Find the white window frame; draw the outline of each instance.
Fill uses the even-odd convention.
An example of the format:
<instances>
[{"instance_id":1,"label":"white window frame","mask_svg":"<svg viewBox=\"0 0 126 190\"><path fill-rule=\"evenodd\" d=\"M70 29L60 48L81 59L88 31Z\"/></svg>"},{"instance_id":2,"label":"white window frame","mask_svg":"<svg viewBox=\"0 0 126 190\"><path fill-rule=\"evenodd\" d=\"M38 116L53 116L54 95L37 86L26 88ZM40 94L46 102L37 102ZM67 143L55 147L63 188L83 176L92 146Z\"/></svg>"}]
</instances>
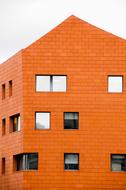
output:
<instances>
[{"instance_id":1,"label":"white window frame","mask_svg":"<svg viewBox=\"0 0 126 190\"><path fill-rule=\"evenodd\" d=\"M39 111L35 112L35 129L38 130L49 130L51 127L51 113L49 112L48 112ZM46 128L37 128L37 114L48 114L48 120L49 118L48 122L48 126L50 127Z\"/></svg>"},{"instance_id":2,"label":"white window frame","mask_svg":"<svg viewBox=\"0 0 126 190\"><path fill-rule=\"evenodd\" d=\"M66 92L67 90L67 75L36 75L36 92ZM54 79L57 77L64 77L65 79L64 89L62 90L63 89L55 90L54 87ZM38 82L39 84L39 79L38 81L39 77L41 81L41 77L49 77L50 79L49 83L49 87L47 87L47 89L42 90L41 86L40 88L39 86Z\"/></svg>"},{"instance_id":3,"label":"white window frame","mask_svg":"<svg viewBox=\"0 0 126 190\"><path fill-rule=\"evenodd\" d=\"M108 93L122 93L123 91L123 75L109 75L108 78ZM115 80L117 80L118 77L119 81L114 81L116 82L112 81L113 78L113 81L115 77ZM116 86L117 85L122 85L118 87L119 86ZM115 87L113 86L115 85Z\"/></svg>"}]
</instances>

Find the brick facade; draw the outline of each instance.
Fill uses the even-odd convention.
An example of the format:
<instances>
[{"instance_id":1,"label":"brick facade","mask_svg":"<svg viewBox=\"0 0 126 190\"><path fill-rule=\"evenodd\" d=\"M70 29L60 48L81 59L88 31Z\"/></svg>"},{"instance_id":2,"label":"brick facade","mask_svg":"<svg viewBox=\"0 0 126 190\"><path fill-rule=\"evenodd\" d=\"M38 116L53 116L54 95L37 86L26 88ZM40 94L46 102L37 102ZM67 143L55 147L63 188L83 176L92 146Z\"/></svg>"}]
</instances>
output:
<instances>
[{"instance_id":1,"label":"brick facade","mask_svg":"<svg viewBox=\"0 0 126 190\"><path fill-rule=\"evenodd\" d=\"M126 172L112 172L110 166L110 154L126 154L126 150L125 146L126 142L126 94L125 90L126 86L125 78L126 74L126 41L91 25L73 16L71 16L53 30L31 45L27 48L22 50L0 66L0 85L5 84L6 92L6 96L4 100L0 99L0 118L6 118L6 134L0 137L0 158L5 157L6 163L5 174L0 176L0 190L78 190L107 190L126 190ZM36 74L55 75L67 75L67 92L36 92L35 87L35 78ZM39 156L38 171L13 171L13 155L21 153L29 153L32 152L38 152ZM51 112L51 128L47 130L35 130L35 111ZM123 75L123 93L108 93L107 88L107 75ZM63 112L79 112L79 130L64 130L63 125ZM64 153L79 153L79 161L80 169L77 171L64 171ZM21 120L21 131L12 133L9 133L9 117L20 112ZM8 81L13 80L13 93L10 98L8 94Z\"/></svg>"}]
</instances>

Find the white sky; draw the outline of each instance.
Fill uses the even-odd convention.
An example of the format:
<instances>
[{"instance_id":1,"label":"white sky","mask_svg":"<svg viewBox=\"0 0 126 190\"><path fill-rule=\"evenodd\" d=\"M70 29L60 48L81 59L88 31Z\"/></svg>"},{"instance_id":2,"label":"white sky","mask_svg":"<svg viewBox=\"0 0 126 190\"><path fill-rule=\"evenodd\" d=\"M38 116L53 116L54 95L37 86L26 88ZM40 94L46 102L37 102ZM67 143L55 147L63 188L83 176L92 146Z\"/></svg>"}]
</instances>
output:
<instances>
[{"instance_id":1,"label":"white sky","mask_svg":"<svg viewBox=\"0 0 126 190\"><path fill-rule=\"evenodd\" d=\"M90 23L105 30L117 35L126 39L126 0L0 0L0 64L4 61L21 49L26 47L52 29L61 22L69 16L73 14Z\"/></svg>"}]
</instances>

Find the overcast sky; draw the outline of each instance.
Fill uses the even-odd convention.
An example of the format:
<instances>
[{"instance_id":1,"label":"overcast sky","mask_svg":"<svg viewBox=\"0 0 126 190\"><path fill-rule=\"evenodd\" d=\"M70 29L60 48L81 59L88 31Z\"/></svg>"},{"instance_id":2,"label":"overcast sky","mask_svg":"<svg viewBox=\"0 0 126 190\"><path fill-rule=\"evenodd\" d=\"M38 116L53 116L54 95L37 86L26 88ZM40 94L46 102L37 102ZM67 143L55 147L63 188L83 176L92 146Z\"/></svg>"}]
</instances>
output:
<instances>
[{"instance_id":1,"label":"overcast sky","mask_svg":"<svg viewBox=\"0 0 126 190\"><path fill-rule=\"evenodd\" d=\"M61 22L69 16L73 14L90 23L105 30L117 35L121 37L126 39L126 0L0 0L0 63L4 62L7 59L21 49L26 47L52 29Z\"/></svg>"}]
</instances>

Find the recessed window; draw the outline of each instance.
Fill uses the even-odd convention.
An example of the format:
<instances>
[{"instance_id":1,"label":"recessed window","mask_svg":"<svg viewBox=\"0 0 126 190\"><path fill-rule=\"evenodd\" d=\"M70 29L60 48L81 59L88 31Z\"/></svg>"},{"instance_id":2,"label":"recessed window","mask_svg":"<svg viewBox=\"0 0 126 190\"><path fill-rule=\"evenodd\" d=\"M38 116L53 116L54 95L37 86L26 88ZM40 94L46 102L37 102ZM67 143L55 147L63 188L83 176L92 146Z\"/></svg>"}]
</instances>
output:
<instances>
[{"instance_id":1,"label":"recessed window","mask_svg":"<svg viewBox=\"0 0 126 190\"><path fill-rule=\"evenodd\" d=\"M44 129L49 129L50 127L50 113L48 112L36 112L36 129L41 129L39 130Z\"/></svg>"},{"instance_id":2,"label":"recessed window","mask_svg":"<svg viewBox=\"0 0 126 190\"><path fill-rule=\"evenodd\" d=\"M67 170L79 170L79 154L77 153L65 153L64 156L64 169Z\"/></svg>"},{"instance_id":3,"label":"recessed window","mask_svg":"<svg viewBox=\"0 0 126 190\"><path fill-rule=\"evenodd\" d=\"M24 153L26 154L22 154L14 155L14 170L18 171L23 170L38 170L38 153Z\"/></svg>"},{"instance_id":4,"label":"recessed window","mask_svg":"<svg viewBox=\"0 0 126 190\"><path fill-rule=\"evenodd\" d=\"M20 131L20 114L16 114L18 115L11 116L10 119L10 132Z\"/></svg>"},{"instance_id":5,"label":"recessed window","mask_svg":"<svg viewBox=\"0 0 126 190\"><path fill-rule=\"evenodd\" d=\"M111 156L111 170L114 171L121 172L122 171L126 172L126 154L122 155L124 154L117 154L119 155L114 154L112 155Z\"/></svg>"},{"instance_id":6,"label":"recessed window","mask_svg":"<svg viewBox=\"0 0 126 190\"><path fill-rule=\"evenodd\" d=\"M12 96L12 81L13 80L9 81L9 96Z\"/></svg>"},{"instance_id":7,"label":"recessed window","mask_svg":"<svg viewBox=\"0 0 126 190\"><path fill-rule=\"evenodd\" d=\"M5 84L2 84L2 99L5 99Z\"/></svg>"},{"instance_id":8,"label":"recessed window","mask_svg":"<svg viewBox=\"0 0 126 190\"><path fill-rule=\"evenodd\" d=\"M6 118L2 119L2 135L5 135L6 129L6 119L4 119Z\"/></svg>"},{"instance_id":9,"label":"recessed window","mask_svg":"<svg viewBox=\"0 0 126 190\"><path fill-rule=\"evenodd\" d=\"M123 89L123 76L108 76L108 92L115 93L121 93Z\"/></svg>"},{"instance_id":10,"label":"recessed window","mask_svg":"<svg viewBox=\"0 0 126 190\"><path fill-rule=\"evenodd\" d=\"M2 175L5 174L5 158L3 156L2 161L2 172L1 170Z\"/></svg>"},{"instance_id":11,"label":"recessed window","mask_svg":"<svg viewBox=\"0 0 126 190\"><path fill-rule=\"evenodd\" d=\"M78 123L78 116L79 116L78 112L65 112L64 115L64 129L78 129L79 128Z\"/></svg>"},{"instance_id":12,"label":"recessed window","mask_svg":"<svg viewBox=\"0 0 126 190\"><path fill-rule=\"evenodd\" d=\"M53 75L47 76L41 76L43 75L39 76L40 75L36 76L36 91L39 92L50 92L48 91L57 92L65 92L66 90L66 76L51 76Z\"/></svg>"}]
</instances>

